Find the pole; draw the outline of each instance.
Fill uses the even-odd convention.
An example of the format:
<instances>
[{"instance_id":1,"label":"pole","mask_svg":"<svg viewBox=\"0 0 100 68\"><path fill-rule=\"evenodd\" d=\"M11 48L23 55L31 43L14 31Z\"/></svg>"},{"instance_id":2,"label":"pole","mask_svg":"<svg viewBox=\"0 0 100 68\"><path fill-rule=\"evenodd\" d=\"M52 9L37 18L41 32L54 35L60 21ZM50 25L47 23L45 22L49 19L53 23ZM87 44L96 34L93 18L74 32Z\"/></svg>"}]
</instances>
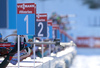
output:
<instances>
[{"instance_id":1,"label":"pole","mask_svg":"<svg viewBox=\"0 0 100 68\"><path fill-rule=\"evenodd\" d=\"M40 45L43 44L56 44L56 42L27 42L25 43L34 44Z\"/></svg>"},{"instance_id":2,"label":"pole","mask_svg":"<svg viewBox=\"0 0 100 68\"><path fill-rule=\"evenodd\" d=\"M51 47L49 43L49 57L51 57ZM49 59L49 68L51 68L51 64Z\"/></svg>"},{"instance_id":3,"label":"pole","mask_svg":"<svg viewBox=\"0 0 100 68\"><path fill-rule=\"evenodd\" d=\"M35 43L34 45L34 68L35 68ZM35 36L34 38L34 43L35 41Z\"/></svg>"},{"instance_id":4,"label":"pole","mask_svg":"<svg viewBox=\"0 0 100 68\"><path fill-rule=\"evenodd\" d=\"M43 68L43 60L44 54L43 56L44 50L44 45L42 43L42 68ZM42 41L43 43L43 38Z\"/></svg>"},{"instance_id":5,"label":"pole","mask_svg":"<svg viewBox=\"0 0 100 68\"><path fill-rule=\"evenodd\" d=\"M18 68L20 68L20 35L18 35Z\"/></svg>"}]
</instances>

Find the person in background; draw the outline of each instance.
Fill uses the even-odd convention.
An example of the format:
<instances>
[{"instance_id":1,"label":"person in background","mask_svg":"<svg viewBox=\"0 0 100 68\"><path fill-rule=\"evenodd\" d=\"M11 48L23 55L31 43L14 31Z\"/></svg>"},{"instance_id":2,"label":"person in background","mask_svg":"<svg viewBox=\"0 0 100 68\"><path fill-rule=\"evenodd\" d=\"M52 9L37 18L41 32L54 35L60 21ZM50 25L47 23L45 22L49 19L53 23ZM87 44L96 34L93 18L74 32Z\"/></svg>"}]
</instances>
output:
<instances>
[{"instance_id":1,"label":"person in background","mask_svg":"<svg viewBox=\"0 0 100 68\"><path fill-rule=\"evenodd\" d=\"M56 12L53 12L50 18L51 20L52 18L53 24L57 24L57 16L58 16Z\"/></svg>"},{"instance_id":2,"label":"person in background","mask_svg":"<svg viewBox=\"0 0 100 68\"><path fill-rule=\"evenodd\" d=\"M48 56L49 54L49 45L45 45L44 54L44 56ZM49 42L49 39L45 39L44 42Z\"/></svg>"},{"instance_id":3,"label":"person in background","mask_svg":"<svg viewBox=\"0 0 100 68\"><path fill-rule=\"evenodd\" d=\"M25 42L27 42L26 37L26 35L20 35L20 61L21 61L27 58L28 57L30 57L33 53L32 49L29 47L25 48ZM16 64L18 60L17 59L18 53L15 51L17 51L18 41L18 36L16 36L15 41L15 50L14 51L16 52L13 57L11 61L11 63L15 65ZM18 31L14 31L14 34L18 33L16 32Z\"/></svg>"},{"instance_id":4,"label":"person in background","mask_svg":"<svg viewBox=\"0 0 100 68\"><path fill-rule=\"evenodd\" d=\"M65 25L62 21L63 18L68 18L68 16L67 15L63 16L59 15L55 12L53 12L50 18L53 22L53 24L58 24L61 29L65 30L66 29Z\"/></svg>"},{"instance_id":5,"label":"person in background","mask_svg":"<svg viewBox=\"0 0 100 68\"><path fill-rule=\"evenodd\" d=\"M33 35L28 35L28 42L33 42Z\"/></svg>"},{"instance_id":6,"label":"person in background","mask_svg":"<svg viewBox=\"0 0 100 68\"><path fill-rule=\"evenodd\" d=\"M35 48L35 59L38 55L38 57L42 57L38 48L39 48L40 45L36 45ZM30 35L28 37L28 42L34 42L34 36ZM35 44L30 44L32 45L31 50L32 48L33 54L31 55L31 59L34 59L34 46L33 45ZM39 42L40 40L40 38L37 38L37 36L35 42Z\"/></svg>"}]
</instances>

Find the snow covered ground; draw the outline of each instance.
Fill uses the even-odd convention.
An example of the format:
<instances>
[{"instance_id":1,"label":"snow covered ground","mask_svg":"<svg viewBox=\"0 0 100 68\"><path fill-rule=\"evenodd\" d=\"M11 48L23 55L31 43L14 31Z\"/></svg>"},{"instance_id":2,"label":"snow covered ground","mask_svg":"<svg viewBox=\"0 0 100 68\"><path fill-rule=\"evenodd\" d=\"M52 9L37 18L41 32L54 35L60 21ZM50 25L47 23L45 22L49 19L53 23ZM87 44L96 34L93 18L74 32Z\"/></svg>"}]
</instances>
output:
<instances>
[{"instance_id":1,"label":"snow covered ground","mask_svg":"<svg viewBox=\"0 0 100 68\"><path fill-rule=\"evenodd\" d=\"M74 60L71 67L69 68L100 68L100 49L94 48L95 49L91 48L77 48L77 55Z\"/></svg>"}]
</instances>

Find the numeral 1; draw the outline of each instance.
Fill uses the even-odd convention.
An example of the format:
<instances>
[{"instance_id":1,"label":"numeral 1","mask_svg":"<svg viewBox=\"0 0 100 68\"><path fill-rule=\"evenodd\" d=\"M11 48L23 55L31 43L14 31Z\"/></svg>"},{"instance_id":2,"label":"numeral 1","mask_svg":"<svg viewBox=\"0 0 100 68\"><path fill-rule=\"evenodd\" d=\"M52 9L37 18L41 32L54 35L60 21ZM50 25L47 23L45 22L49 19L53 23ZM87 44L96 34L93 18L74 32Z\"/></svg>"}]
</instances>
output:
<instances>
[{"instance_id":1,"label":"numeral 1","mask_svg":"<svg viewBox=\"0 0 100 68\"><path fill-rule=\"evenodd\" d=\"M28 35L28 15L26 15L26 18L25 16L24 21L26 21L26 32Z\"/></svg>"}]
</instances>

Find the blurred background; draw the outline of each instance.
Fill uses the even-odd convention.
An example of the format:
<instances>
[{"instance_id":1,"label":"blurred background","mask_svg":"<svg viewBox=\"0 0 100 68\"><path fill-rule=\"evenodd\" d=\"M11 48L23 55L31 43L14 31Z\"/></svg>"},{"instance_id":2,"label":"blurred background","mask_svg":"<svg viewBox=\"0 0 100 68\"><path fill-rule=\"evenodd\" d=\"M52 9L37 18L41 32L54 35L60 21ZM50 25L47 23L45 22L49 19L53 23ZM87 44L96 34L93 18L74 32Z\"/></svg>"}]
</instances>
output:
<instances>
[{"instance_id":1,"label":"blurred background","mask_svg":"<svg viewBox=\"0 0 100 68\"><path fill-rule=\"evenodd\" d=\"M99 50L100 46L100 0L36 0L32 1L34 0L30 0L27 2L33 2L37 4L37 13L47 13L48 15L48 19L50 19L50 18L53 14L54 13L58 15L59 16L67 16L65 15L69 16L66 18L62 18L62 20L61 21L65 24L65 28L67 29L64 29L66 33L67 33L76 41L74 41L77 45L77 55L74 60L74 61L71 66L70 68L100 68L100 48ZM0 30L3 35L3 37L4 37L10 34L11 32L12 34L14 30L8 30L10 31L6 30L4 32L4 29L0 29ZM19 2L23 2L28 0L16 0ZM11 38L10 40L12 40Z\"/></svg>"},{"instance_id":2,"label":"blurred background","mask_svg":"<svg viewBox=\"0 0 100 68\"><path fill-rule=\"evenodd\" d=\"M76 15L73 17L74 16L70 17L70 16L67 18L63 18L62 20L63 22L67 22L67 23L69 22L70 24L65 24L67 29L66 32L75 39L78 46L79 47L100 47L100 31L99 33L100 27L100 13L99 15L100 9L100 4L99 0L34 0L34 1L37 5L37 13L47 13L48 15L48 20L51 17L54 12L58 15L60 16L63 15L63 16L68 15ZM21 0L17 0L19 1ZM31 3L31 0L30 1Z\"/></svg>"},{"instance_id":3,"label":"blurred background","mask_svg":"<svg viewBox=\"0 0 100 68\"><path fill-rule=\"evenodd\" d=\"M37 11L38 13L42 13L44 12L48 13L48 18L50 18L53 12L55 12L59 15L69 15L67 14L75 15L75 17L68 17L67 19L63 19L63 21L71 22L69 23L71 24L66 24L66 27L70 27L70 29L66 30L65 30L69 35L73 37L74 40L75 38L75 43L76 41L78 47L77 48L77 55L73 62L71 67L69 68L100 68L100 48L99 50L100 44L100 0L34 0L35 3L38 4L37 7Z\"/></svg>"}]
</instances>

